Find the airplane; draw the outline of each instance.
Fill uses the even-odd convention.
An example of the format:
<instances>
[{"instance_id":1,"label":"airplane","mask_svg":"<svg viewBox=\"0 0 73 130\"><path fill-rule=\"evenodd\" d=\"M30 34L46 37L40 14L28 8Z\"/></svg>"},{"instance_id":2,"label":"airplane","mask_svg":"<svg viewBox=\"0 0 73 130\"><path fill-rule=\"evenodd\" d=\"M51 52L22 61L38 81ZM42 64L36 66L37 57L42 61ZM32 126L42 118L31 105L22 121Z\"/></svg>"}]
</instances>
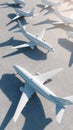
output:
<instances>
[{"instance_id":1,"label":"airplane","mask_svg":"<svg viewBox=\"0 0 73 130\"><path fill-rule=\"evenodd\" d=\"M17 5L25 5L25 4L24 0L14 0L16 6Z\"/></svg>"},{"instance_id":2,"label":"airplane","mask_svg":"<svg viewBox=\"0 0 73 130\"><path fill-rule=\"evenodd\" d=\"M48 43L47 42L42 40L43 36L45 32L45 29L43 29L42 33L40 33L39 37L34 35L30 33L25 30L25 26L22 26L21 22L18 20L19 25L24 36L28 39L29 39L30 43L29 41L28 43L17 46L16 46L12 48L16 48L16 49L29 47L33 50L36 46L40 46L48 50L49 51L54 51L54 48Z\"/></svg>"},{"instance_id":3,"label":"airplane","mask_svg":"<svg viewBox=\"0 0 73 130\"><path fill-rule=\"evenodd\" d=\"M63 3L63 0L61 0L58 2L54 2L50 0L41 0L41 1L45 6L45 8L47 8L51 6L58 6Z\"/></svg>"},{"instance_id":4,"label":"airplane","mask_svg":"<svg viewBox=\"0 0 73 130\"><path fill-rule=\"evenodd\" d=\"M73 38L73 32L71 31L66 31L66 33L68 36L69 39L70 37Z\"/></svg>"},{"instance_id":5,"label":"airplane","mask_svg":"<svg viewBox=\"0 0 73 130\"><path fill-rule=\"evenodd\" d=\"M69 105L73 105L73 96L66 97L64 98L60 98L54 94L51 90L47 88L44 84L47 80L54 76L59 72L63 70L63 68L59 68L55 70L50 71L42 74L36 75L35 76L31 75L28 71L22 68L21 66L15 65L14 68L19 75L25 80L25 86L20 88L20 89L22 92L22 94L19 102L13 117L14 122L16 122L19 116L23 109L26 105L29 100L30 97L36 92L40 93L43 96L47 99L49 100L56 105L56 120L59 124L61 122L62 118L63 115L65 110Z\"/></svg>"},{"instance_id":6,"label":"airplane","mask_svg":"<svg viewBox=\"0 0 73 130\"><path fill-rule=\"evenodd\" d=\"M17 15L18 16L16 16L12 19L13 21L18 19L22 17L31 17L35 16L34 13L34 9L33 9L29 12L27 12L17 8L15 8Z\"/></svg>"},{"instance_id":7,"label":"airplane","mask_svg":"<svg viewBox=\"0 0 73 130\"><path fill-rule=\"evenodd\" d=\"M68 26L69 24L73 24L73 17L72 19L73 15L72 14L70 18L68 18L68 17L61 14L57 8L55 8L55 12L54 12L63 22L65 26ZM63 23L61 22L56 22L53 24L59 23Z\"/></svg>"}]
</instances>

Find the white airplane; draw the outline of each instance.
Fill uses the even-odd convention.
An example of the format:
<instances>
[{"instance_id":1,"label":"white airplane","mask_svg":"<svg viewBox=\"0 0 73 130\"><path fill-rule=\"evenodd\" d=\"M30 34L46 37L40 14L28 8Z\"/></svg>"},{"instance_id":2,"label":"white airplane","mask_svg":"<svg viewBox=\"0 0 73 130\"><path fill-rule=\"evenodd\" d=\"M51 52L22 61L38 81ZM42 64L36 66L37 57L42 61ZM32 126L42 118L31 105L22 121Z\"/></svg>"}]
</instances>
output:
<instances>
[{"instance_id":1,"label":"white airplane","mask_svg":"<svg viewBox=\"0 0 73 130\"><path fill-rule=\"evenodd\" d=\"M19 48L31 47L29 48L33 49L37 46L40 46L48 50L49 51L54 51L53 47L48 43L42 40L43 36L45 32L45 28L42 32L43 33L40 33L39 37L31 34L32 33L26 32L25 27L24 25L23 27L18 19L19 25L24 36L28 39L29 39L30 43L29 41L28 43L17 46L13 47L14 48L18 49Z\"/></svg>"},{"instance_id":2,"label":"white airplane","mask_svg":"<svg viewBox=\"0 0 73 130\"><path fill-rule=\"evenodd\" d=\"M69 105L73 105L73 96L62 98L60 98L57 96L49 89L44 85L44 81L45 82L49 79L54 76L59 72L64 69L62 68L61 68L51 71L47 72L43 74L38 74L40 75L33 76L27 71L21 67L17 65L14 66L14 67L16 71L25 81L25 86L20 88L20 89L22 92L22 94L19 102L17 108L13 117L14 122L16 122L16 120L17 120L19 116L26 104L29 100L30 97L36 92L40 93L43 96L47 99L54 103L56 106L56 119L58 123L60 123L64 112L65 111L65 107L66 109Z\"/></svg>"},{"instance_id":3,"label":"white airplane","mask_svg":"<svg viewBox=\"0 0 73 130\"><path fill-rule=\"evenodd\" d=\"M41 0L41 1L45 6L45 8L52 6L59 6L62 2L63 4L63 0L61 0L58 2L54 2L50 0Z\"/></svg>"},{"instance_id":4,"label":"white airplane","mask_svg":"<svg viewBox=\"0 0 73 130\"><path fill-rule=\"evenodd\" d=\"M73 24L73 16L72 14L70 18L66 16L64 16L60 13L58 9L56 7L55 12L55 14L61 19L66 26L70 24ZM53 24L59 23L63 23L61 22L56 22Z\"/></svg>"},{"instance_id":5,"label":"white airplane","mask_svg":"<svg viewBox=\"0 0 73 130\"><path fill-rule=\"evenodd\" d=\"M24 0L14 0L16 6L17 5L25 5L25 4Z\"/></svg>"},{"instance_id":6,"label":"white airplane","mask_svg":"<svg viewBox=\"0 0 73 130\"><path fill-rule=\"evenodd\" d=\"M73 32L69 31L66 31L66 33L68 36L69 39L70 37L73 38Z\"/></svg>"}]
</instances>

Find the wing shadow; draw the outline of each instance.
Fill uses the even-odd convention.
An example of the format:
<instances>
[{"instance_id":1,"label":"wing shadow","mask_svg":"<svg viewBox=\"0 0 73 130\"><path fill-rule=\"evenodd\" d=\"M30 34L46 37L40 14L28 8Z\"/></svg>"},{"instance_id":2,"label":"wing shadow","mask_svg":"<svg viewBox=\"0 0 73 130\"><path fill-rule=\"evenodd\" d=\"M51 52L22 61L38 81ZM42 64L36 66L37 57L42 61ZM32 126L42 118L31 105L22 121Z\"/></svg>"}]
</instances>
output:
<instances>
[{"instance_id":1,"label":"wing shadow","mask_svg":"<svg viewBox=\"0 0 73 130\"><path fill-rule=\"evenodd\" d=\"M13 52L2 57L3 58L4 58L16 55L22 53L27 56L34 60L38 60L36 61L41 60L45 60L47 57L47 53L42 52L39 48L34 48L36 49L32 50L29 48L23 48L19 49Z\"/></svg>"},{"instance_id":2,"label":"wing shadow","mask_svg":"<svg viewBox=\"0 0 73 130\"><path fill-rule=\"evenodd\" d=\"M31 101L27 103L27 105L23 111L24 112L22 112L25 117L25 123L22 129L23 130L42 130L53 121L52 120L51 118L46 118L45 115L42 104L40 100L36 94L35 94L31 97L34 97L29 100Z\"/></svg>"},{"instance_id":3,"label":"wing shadow","mask_svg":"<svg viewBox=\"0 0 73 130\"><path fill-rule=\"evenodd\" d=\"M26 43L25 41L17 40L14 39L14 37L11 37L9 40L2 43L0 43L0 47L10 46L14 46Z\"/></svg>"},{"instance_id":4,"label":"wing shadow","mask_svg":"<svg viewBox=\"0 0 73 130\"><path fill-rule=\"evenodd\" d=\"M51 23L56 22L58 21L47 19L43 21L35 24L33 24L33 26L45 24L53 24Z\"/></svg>"},{"instance_id":5,"label":"wing shadow","mask_svg":"<svg viewBox=\"0 0 73 130\"><path fill-rule=\"evenodd\" d=\"M69 62L69 67L71 67L73 63L73 42L70 41L66 39L59 39L58 42L59 44L70 52L71 52L71 56Z\"/></svg>"},{"instance_id":6,"label":"wing shadow","mask_svg":"<svg viewBox=\"0 0 73 130\"><path fill-rule=\"evenodd\" d=\"M12 104L11 105L7 113L6 114L6 115L0 127L1 129L2 130L6 129L5 128L8 124L12 118L18 103L21 93L19 89L21 85L22 87L23 83L20 81L19 80L16 76L15 74L4 74L1 79L0 82L1 87L0 88L4 94L5 94Z\"/></svg>"},{"instance_id":7,"label":"wing shadow","mask_svg":"<svg viewBox=\"0 0 73 130\"><path fill-rule=\"evenodd\" d=\"M14 29L18 28L19 27L18 23L18 19L13 21L12 20L8 23L5 25L7 26L12 23L15 22L17 22L17 24L8 30L11 31ZM22 24L24 25L28 24L25 18L22 17L19 19ZM15 16L13 15L15 14L9 14L8 18L9 17L12 19L11 17Z\"/></svg>"},{"instance_id":8,"label":"wing shadow","mask_svg":"<svg viewBox=\"0 0 73 130\"><path fill-rule=\"evenodd\" d=\"M16 15L15 13L10 13L12 14L8 14L8 16L11 20L10 22L5 25L7 26L12 23L15 22L19 23L17 22L18 18L17 20L12 20ZM22 25L28 24L25 18L26 17L20 17L19 19L22 24L24 24Z\"/></svg>"},{"instance_id":9,"label":"wing shadow","mask_svg":"<svg viewBox=\"0 0 73 130\"><path fill-rule=\"evenodd\" d=\"M1 86L0 88L2 91L7 97L11 102L12 103L2 123L0 127L2 129L0 130L4 130L7 126L11 120L13 116L16 109L18 103L21 96L21 93L19 89L20 86L23 86L23 83L17 78L15 74L4 74L1 79L0 84L1 82ZM22 113L24 115L25 119L25 123L23 127L23 129L25 129L26 130L31 128L31 130L35 128L35 130L39 129L42 130L47 125L52 122L52 119L50 118L46 118L45 115L43 108L43 107L40 100L36 94L32 96L34 97L32 98L31 98L24 109ZM34 116L35 114L36 112L36 116Z\"/></svg>"}]
</instances>

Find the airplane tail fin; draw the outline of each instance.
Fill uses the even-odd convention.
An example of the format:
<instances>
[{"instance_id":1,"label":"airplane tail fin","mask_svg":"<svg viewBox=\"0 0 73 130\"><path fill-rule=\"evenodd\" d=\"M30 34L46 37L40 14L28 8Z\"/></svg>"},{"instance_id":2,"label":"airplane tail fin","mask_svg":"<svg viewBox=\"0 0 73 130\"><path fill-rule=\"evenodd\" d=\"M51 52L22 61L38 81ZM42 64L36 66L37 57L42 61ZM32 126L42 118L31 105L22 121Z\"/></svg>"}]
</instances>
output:
<instances>
[{"instance_id":1,"label":"airplane tail fin","mask_svg":"<svg viewBox=\"0 0 73 130\"><path fill-rule=\"evenodd\" d=\"M57 97L57 99L61 104L62 105L58 104L60 103L56 104L56 121L59 123L61 123L62 118L65 110L69 105L73 105L73 96L68 96L70 97L60 98Z\"/></svg>"}]
</instances>

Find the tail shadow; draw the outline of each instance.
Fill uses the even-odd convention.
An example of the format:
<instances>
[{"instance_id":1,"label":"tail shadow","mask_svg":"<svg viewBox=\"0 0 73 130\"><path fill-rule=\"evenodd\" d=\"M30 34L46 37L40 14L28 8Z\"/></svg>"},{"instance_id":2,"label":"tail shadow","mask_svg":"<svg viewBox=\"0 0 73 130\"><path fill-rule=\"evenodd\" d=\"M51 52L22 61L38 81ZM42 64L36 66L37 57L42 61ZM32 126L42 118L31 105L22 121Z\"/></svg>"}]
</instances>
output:
<instances>
[{"instance_id":1,"label":"tail shadow","mask_svg":"<svg viewBox=\"0 0 73 130\"><path fill-rule=\"evenodd\" d=\"M71 56L69 62L69 67L71 67L73 63L73 42L70 41L66 39L59 39L58 42L59 44L70 52L71 52Z\"/></svg>"}]
</instances>

